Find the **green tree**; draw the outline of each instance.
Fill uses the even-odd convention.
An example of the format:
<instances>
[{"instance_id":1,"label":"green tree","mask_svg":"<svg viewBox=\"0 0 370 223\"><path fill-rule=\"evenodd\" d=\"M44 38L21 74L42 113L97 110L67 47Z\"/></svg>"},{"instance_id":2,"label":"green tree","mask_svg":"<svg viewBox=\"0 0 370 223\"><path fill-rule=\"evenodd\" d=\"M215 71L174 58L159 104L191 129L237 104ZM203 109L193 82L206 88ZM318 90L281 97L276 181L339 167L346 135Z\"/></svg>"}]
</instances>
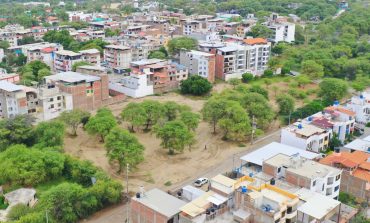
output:
<instances>
[{"instance_id":1,"label":"green tree","mask_svg":"<svg viewBox=\"0 0 370 223\"><path fill-rule=\"evenodd\" d=\"M189 111L182 111L180 115L180 120L187 126L189 130L195 131L199 124L200 119L200 115Z\"/></svg>"},{"instance_id":2,"label":"green tree","mask_svg":"<svg viewBox=\"0 0 370 223\"><path fill-rule=\"evenodd\" d=\"M324 74L324 70L323 66L319 64L312 60L307 60L302 62L302 74L307 76L312 79L320 79Z\"/></svg>"},{"instance_id":3,"label":"green tree","mask_svg":"<svg viewBox=\"0 0 370 223\"><path fill-rule=\"evenodd\" d=\"M287 115L291 114L294 110L295 105L295 101L293 97L291 96L286 94L282 94L277 96L276 101L279 107L279 113L283 115Z\"/></svg>"},{"instance_id":4,"label":"green tree","mask_svg":"<svg viewBox=\"0 0 370 223\"><path fill-rule=\"evenodd\" d=\"M21 217L26 215L32 211L31 208L24 204L18 204L12 207L11 208L8 214L7 213L7 218L12 221L18 221Z\"/></svg>"},{"instance_id":5,"label":"green tree","mask_svg":"<svg viewBox=\"0 0 370 223\"><path fill-rule=\"evenodd\" d=\"M118 29L113 29L107 28L109 29L105 29L105 36L108 37L119 36L120 34L120 30Z\"/></svg>"},{"instance_id":6,"label":"green tree","mask_svg":"<svg viewBox=\"0 0 370 223\"><path fill-rule=\"evenodd\" d=\"M298 76L297 75L296 80L297 82L299 87L300 87L304 88L305 86L306 85L310 83L311 83L311 82L310 78L306 75L303 74Z\"/></svg>"},{"instance_id":7,"label":"green tree","mask_svg":"<svg viewBox=\"0 0 370 223\"><path fill-rule=\"evenodd\" d=\"M141 104L141 105L144 109L145 113L145 121L144 126L145 124L145 130L149 130L149 128L157 123L164 115L164 109L162 105L162 104L157 101L149 100L144 100Z\"/></svg>"},{"instance_id":8,"label":"green tree","mask_svg":"<svg viewBox=\"0 0 370 223\"><path fill-rule=\"evenodd\" d=\"M36 61L30 61L32 62L26 64L21 70L21 77L23 82L27 85L31 85L31 82L35 81L37 82L41 82L45 76L47 76L51 74L49 66L43 62L39 60L34 60Z\"/></svg>"},{"instance_id":9,"label":"green tree","mask_svg":"<svg viewBox=\"0 0 370 223\"><path fill-rule=\"evenodd\" d=\"M299 119L306 118L306 117L321 111L325 108L325 106L322 102L318 100L314 100L306 105L300 108L299 108L291 114L291 118L294 120Z\"/></svg>"},{"instance_id":10,"label":"green tree","mask_svg":"<svg viewBox=\"0 0 370 223\"><path fill-rule=\"evenodd\" d=\"M241 80L237 78L230 78L232 79L228 80L228 83L232 85L235 90L236 86L240 84L241 82Z\"/></svg>"},{"instance_id":11,"label":"green tree","mask_svg":"<svg viewBox=\"0 0 370 223\"><path fill-rule=\"evenodd\" d=\"M71 129L71 133L73 136L77 136L77 130L80 124L82 124L83 119L90 116L91 115L87 112L83 111L79 109L74 109L74 110L62 112L59 118Z\"/></svg>"},{"instance_id":12,"label":"green tree","mask_svg":"<svg viewBox=\"0 0 370 223\"><path fill-rule=\"evenodd\" d=\"M257 85L253 85L247 90L252 93L257 93L263 96L267 99L268 99L268 91L262 88L261 86Z\"/></svg>"},{"instance_id":13,"label":"green tree","mask_svg":"<svg viewBox=\"0 0 370 223\"><path fill-rule=\"evenodd\" d=\"M208 93L212 89L212 85L208 80L197 75L193 75L186 80L181 81L180 88L181 93L184 94L190 94L199 96Z\"/></svg>"},{"instance_id":14,"label":"green tree","mask_svg":"<svg viewBox=\"0 0 370 223\"><path fill-rule=\"evenodd\" d=\"M263 97L263 95L256 93L246 93L248 94L244 94L241 100L241 104L246 110L249 115L250 119L254 117L257 121L257 123L258 127L264 129L268 127L271 123L275 115L273 111L266 98Z\"/></svg>"},{"instance_id":15,"label":"green tree","mask_svg":"<svg viewBox=\"0 0 370 223\"><path fill-rule=\"evenodd\" d=\"M168 121L171 121L176 119L181 109L181 106L175 102L171 101L170 101L163 103L163 110L164 114Z\"/></svg>"},{"instance_id":16,"label":"green tree","mask_svg":"<svg viewBox=\"0 0 370 223\"><path fill-rule=\"evenodd\" d=\"M133 132L135 131L134 128L137 127L144 125L146 120L146 113L144 107L139 103L131 102L122 110L121 115L121 116L123 120L128 122L131 124L130 131Z\"/></svg>"},{"instance_id":17,"label":"green tree","mask_svg":"<svg viewBox=\"0 0 370 223\"><path fill-rule=\"evenodd\" d=\"M205 103L203 108L202 111L203 119L211 124L213 128L213 132L215 135L216 131L216 128L220 119L224 117L225 112L226 108L227 100L215 98L211 98Z\"/></svg>"},{"instance_id":18,"label":"green tree","mask_svg":"<svg viewBox=\"0 0 370 223\"><path fill-rule=\"evenodd\" d=\"M88 122L85 127L85 128L89 134L98 134L103 142L104 142L105 137L109 134L110 130L117 126L117 121L116 119L110 110L106 108L102 108L98 110L96 115L90 118Z\"/></svg>"},{"instance_id":19,"label":"green tree","mask_svg":"<svg viewBox=\"0 0 370 223\"><path fill-rule=\"evenodd\" d=\"M37 125L34 131L35 137L37 142L35 146L36 148L53 147L58 148L62 148L64 141L65 127L63 123L59 121L50 121L48 122L42 122Z\"/></svg>"},{"instance_id":20,"label":"green tree","mask_svg":"<svg viewBox=\"0 0 370 223\"><path fill-rule=\"evenodd\" d=\"M117 162L119 167L118 172L119 174L123 170L128 163L131 167L135 167L138 164L144 160L144 146L140 144L135 136L130 133L126 130L115 127L110 132L107 136L105 144L107 151L107 156L111 162Z\"/></svg>"},{"instance_id":21,"label":"green tree","mask_svg":"<svg viewBox=\"0 0 370 223\"><path fill-rule=\"evenodd\" d=\"M50 69L46 68L44 68L40 69L37 73L37 80L39 83L42 82L45 77L51 75L51 73Z\"/></svg>"},{"instance_id":22,"label":"green tree","mask_svg":"<svg viewBox=\"0 0 370 223\"><path fill-rule=\"evenodd\" d=\"M223 138L226 139L240 141L244 140L246 135L250 133L251 129L251 126L250 121L248 115L244 109L242 108L238 102L231 101L227 101L226 109L225 109L223 117L219 120L219 125L222 130L223 130L224 134Z\"/></svg>"},{"instance_id":23,"label":"green tree","mask_svg":"<svg viewBox=\"0 0 370 223\"><path fill-rule=\"evenodd\" d=\"M323 97L324 100L328 102L332 102L335 100L340 100L346 95L348 91L348 87L347 83L343 80L335 78L324 78L322 82L319 83L320 90L319 94Z\"/></svg>"},{"instance_id":24,"label":"green tree","mask_svg":"<svg viewBox=\"0 0 370 223\"><path fill-rule=\"evenodd\" d=\"M12 119L6 119L0 120L0 151L7 149L7 147L13 144L19 144L32 145L34 142L32 122L33 122L33 118L31 116L25 115L19 115Z\"/></svg>"},{"instance_id":25,"label":"green tree","mask_svg":"<svg viewBox=\"0 0 370 223\"><path fill-rule=\"evenodd\" d=\"M254 38L258 37L267 38L271 37L273 33L272 30L265 26L260 24L258 24L252 27L250 32L246 34L248 35L246 36L253 36Z\"/></svg>"},{"instance_id":26,"label":"green tree","mask_svg":"<svg viewBox=\"0 0 370 223\"><path fill-rule=\"evenodd\" d=\"M31 149L27 148L23 145L15 145L10 147L5 151L0 154L0 167L2 171L0 171L0 181L12 185L33 186L46 181L54 178L61 175L64 168L64 156L57 152L46 151L42 151L35 149Z\"/></svg>"},{"instance_id":27,"label":"green tree","mask_svg":"<svg viewBox=\"0 0 370 223\"><path fill-rule=\"evenodd\" d=\"M85 189L80 185L73 183L62 183L50 189L43 194L40 199L45 207L49 210L53 218L57 222L63 223L76 222L80 219L87 216L92 213L95 209L97 205L97 200Z\"/></svg>"},{"instance_id":28,"label":"green tree","mask_svg":"<svg viewBox=\"0 0 370 223\"><path fill-rule=\"evenodd\" d=\"M80 62L75 62L72 66L72 71L76 72L74 71L76 71L78 67L88 65L93 65L91 63L84 61L78 61Z\"/></svg>"},{"instance_id":29,"label":"green tree","mask_svg":"<svg viewBox=\"0 0 370 223\"><path fill-rule=\"evenodd\" d=\"M197 40L189 37L178 37L171 39L168 43L168 50L170 54L174 55L179 53L181 49L192 50L196 49L196 48L198 44Z\"/></svg>"},{"instance_id":30,"label":"green tree","mask_svg":"<svg viewBox=\"0 0 370 223\"><path fill-rule=\"evenodd\" d=\"M0 41L0 48L6 50L10 47L10 45L8 41Z\"/></svg>"},{"instance_id":31,"label":"green tree","mask_svg":"<svg viewBox=\"0 0 370 223\"><path fill-rule=\"evenodd\" d=\"M166 123L162 126L156 125L154 129L156 136L162 140L161 145L164 149L168 149L170 155L174 154L176 150L177 151L182 152L186 146L190 146L194 141L194 135L182 121L174 120L175 121L170 121Z\"/></svg>"},{"instance_id":32,"label":"green tree","mask_svg":"<svg viewBox=\"0 0 370 223\"><path fill-rule=\"evenodd\" d=\"M254 80L254 75L250 73L244 73L242 76L242 80L244 83L248 83Z\"/></svg>"},{"instance_id":33,"label":"green tree","mask_svg":"<svg viewBox=\"0 0 370 223\"><path fill-rule=\"evenodd\" d=\"M165 55L166 54L160 51L151 51L148 56L148 59L154 59L152 58L159 59L167 59L167 56Z\"/></svg>"}]
</instances>

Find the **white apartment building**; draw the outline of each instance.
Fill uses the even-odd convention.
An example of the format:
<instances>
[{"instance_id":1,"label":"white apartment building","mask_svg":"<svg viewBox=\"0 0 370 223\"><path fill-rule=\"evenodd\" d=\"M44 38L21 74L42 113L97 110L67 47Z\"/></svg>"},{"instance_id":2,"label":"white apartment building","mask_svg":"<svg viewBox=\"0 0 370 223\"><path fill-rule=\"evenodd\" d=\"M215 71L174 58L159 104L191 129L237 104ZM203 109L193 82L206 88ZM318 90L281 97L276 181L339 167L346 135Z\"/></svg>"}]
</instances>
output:
<instances>
[{"instance_id":1,"label":"white apartment building","mask_svg":"<svg viewBox=\"0 0 370 223\"><path fill-rule=\"evenodd\" d=\"M192 75L198 75L209 80L210 82L214 82L215 78L215 55L213 54L200 51L191 50L190 52L182 51L180 53L180 64L181 64L188 68L189 74Z\"/></svg>"},{"instance_id":2,"label":"white apartment building","mask_svg":"<svg viewBox=\"0 0 370 223\"><path fill-rule=\"evenodd\" d=\"M73 64L77 62L82 61L81 54L82 53L76 53L72 51L66 50L55 51L54 66L54 70L58 72L61 72L72 71L73 65Z\"/></svg>"},{"instance_id":3,"label":"white apartment building","mask_svg":"<svg viewBox=\"0 0 370 223\"><path fill-rule=\"evenodd\" d=\"M185 35L189 35L196 31L198 31L200 27L200 22L193 20L186 20L188 21L184 21L183 26L183 34Z\"/></svg>"},{"instance_id":4,"label":"white apartment building","mask_svg":"<svg viewBox=\"0 0 370 223\"><path fill-rule=\"evenodd\" d=\"M7 41L9 43L10 47L17 46L18 44L18 40L17 36L15 32L7 31L0 30L0 41Z\"/></svg>"},{"instance_id":5,"label":"white apartment building","mask_svg":"<svg viewBox=\"0 0 370 223\"><path fill-rule=\"evenodd\" d=\"M26 93L21 86L11 83L7 81L0 81L0 117L7 118L12 118L16 116L17 115L23 114L27 114L27 106Z\"/></svg>"},{"instance_id":6,"label":"white apartment building","mask_svg":"<svg viewBox=\"0 0 370 223\"><path fill-rule=\"evenodd\" d=\"M126 69L130 67L130 63L132 60L132 53L130 48L122 45L108 45L104 47L104 60L109 68L121 68Z\"/></svg>"},{"instance_id":7,"label":"white apartment building","mask_svg":"<svg viewBox=\"0 0 370 223\"><path fill-rule=\"evenodd\" d=\"M279 42L286 42L290 43L295 41L295 24L286 21L286 18L280 17L276 14L272 14L270 20L265 24L269 29L273 30L272 41L276 43Z\"/></svg>"},{"instance_id":8,"label":"white apartment building","mask_svg":"<svg viewBox=\"0 0 370 223\"><path fill-rule=\"evenodd\" d=\"M352 97L350 102L346 105L347 108L356 113L355 117L356 123L356 127L363 129L368 122L370 122L370 93L368 92L363 92L358 96L354 96Z\"/></svg>"},{"instance_id":9,"label":"white apartment building","mask_svg":"<svg viewBox=\"0 0 370 223\"><path fill-rule=\"evenodd\" d=\"M240 42L234 43L229 43L224 47L216 49L216 77L224 80L228 80L231 78L241 78L241 75L246 72L249 72L255 75L262 75L264 71L268 68L268 63L270 56L271 47L271 43L265 39L261 38L254 38L252 39L246 39Z\"/></svg>"},{"instance_id":10,"label":"white apartment building","mask_svg":"<svg viewBox=\"0 0 370 223\"><path fill-rule=\"evenodd\" d=\"M24 48L27 58L27 62L38 60L42 61L48 65L51 69L53 69L54 63L54 56L56 51L58 51L63 50L63 46L59 44L53 43L46 43L44 44L34 45L30 47Z\"/></svg>"},{"instance_id":11,"label":"white apartment building","mask_svg":"<svg viewBox=\"0 0 370 223\"><path fill-rule=\"evenodd\" d=\"M311 151L313 152L320 153L326 149L332 136L332 129L328 128L321 128L307 123L298 122L286 127L281 130L281 143L299 148L305 150Z\"/></svg>"},{"instance_id":12,"label":"white apartment building","mask_svg":"<svg viewBox=\"0 0 370 223\"><path fill-rule=\"evenodd\" d=\"M341 106L336 102L336 105L325 108L323 112L319 112L303 120L303 122L310 123L318 127L327 129L331 128L333 132L333 137L335 132L335 134L342 143L343 143L348 135L353 133L354 129L355 121L355 112L352 111L346 108Z\"/></svg>"},{"instance_id":13,"label":"white apartment building","mask_svg":"<svg viewBox=\"0 0 370 223\"><path fill-rule=\"evenodd\" d=\"M113 90L134 98L138 98L143 97L154 94L153 81L152 82L153 77L153 74L148 67L141 72L137 73L131 72L129 76L124 77L117 83L111 83L109 84L109 88Z\"/></svg>"},{"instance_id":14,"label":"white apartment building","mask_svg":"<svg viewBox=\"0 0 370 223\"><path fill-rule=\"evenodd\" d=\"M270 175L275 177L277 179L283 179L287 182L294 185L308 189L311 191L316 192L336 200L338 199L340 187L342 170L313 161L302 158L298 155L292 157L284 154L279 154L264 161L263 164L263 172Z\"/></svg>"},{"instance_id":15,"label":"white apartment building","mask_svg":"<svg viewBox=\"0 0 370 223\"><path fill-rule=\"evenodd\" d=\"M82 60L87 62L91 64L100 66L101 62L101 60L100 51L96 49L89 49L85 50L82 50L78 52L81 54L81 58Z\"/></svg>"},{"instance_id":16,"label":"white apartment building","mask_svg":"<svg viewBox=\"0 0 370 223\"><path fill-rule=\"evenodd\" d=\"M37 120L41 121L45 121L53 119L58 117L62 112L72 110L73 108L73 100L72 95L64 92L61 92L59 88L53 85L46 85L48 86L43 86L37 89L38 102L37 105L37 112L36 116Z\"/></svg>"}]
</instances>

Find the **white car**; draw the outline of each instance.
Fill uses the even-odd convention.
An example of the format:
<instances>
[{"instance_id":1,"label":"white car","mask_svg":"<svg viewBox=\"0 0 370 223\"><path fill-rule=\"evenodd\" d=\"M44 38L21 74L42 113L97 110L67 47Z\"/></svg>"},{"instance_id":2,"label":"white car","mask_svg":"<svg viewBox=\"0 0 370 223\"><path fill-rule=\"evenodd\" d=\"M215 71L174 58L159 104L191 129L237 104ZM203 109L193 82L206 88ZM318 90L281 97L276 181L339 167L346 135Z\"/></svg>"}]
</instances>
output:
<instances>
[{"instance_id":1,"label":"white car","mask_svg":"<svg viewBox=\"0 0 370 223\"><path fill-rule=\"evenodd\" d=\"M194 183L194 186L199 187L200 187L208 183L208 179L206 178L201 178L197 179Z\"/></svg>"}]
</instances>

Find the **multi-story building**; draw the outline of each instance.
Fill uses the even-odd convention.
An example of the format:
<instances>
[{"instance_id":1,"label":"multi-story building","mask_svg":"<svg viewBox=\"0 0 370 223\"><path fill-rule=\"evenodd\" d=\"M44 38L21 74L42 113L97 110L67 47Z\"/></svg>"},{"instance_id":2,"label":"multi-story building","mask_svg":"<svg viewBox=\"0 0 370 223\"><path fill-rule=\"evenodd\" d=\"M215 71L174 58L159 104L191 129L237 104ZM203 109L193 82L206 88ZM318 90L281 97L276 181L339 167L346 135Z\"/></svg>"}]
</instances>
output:
<instances>
[{"instance_id":1,"label":"multi-story building","mask_svg":"<svg viewBox=\"0 0 370 223\"><path fill-rule=\"evenodd\" d=\"M200 22L195 20L186 20L182 22L183 32L184 35L190 35L194 32L199 30L200 28Z\"/></svg>"},{"instance_id":2,"label":"multi-story building","mask_svg":"<svg viewBox=\"0 0 370 223\"><path fill-rule=\"evenodd\" d=\"M62 50L63 50L63 46L59 44L51 43L49 44L45 44L35 45L26 49L25 48L27 58L27 62L38 60L42 61L48 65L53 71L54 69L54 58L55 52Z\"/></svg>"},{"instance_id":3,"label":"multi-story building","mask_svg":"<svg viewBox=\"0 0 370 223\"><path fill-rule=\"evenodd\" d=\"M108 45L104 47L104 60L109 68L119 68L126 69L130 68L130 64L132 60L132 54L131 49L132 48L121 45Z\"/></svg>"},{"instance_id":4,"label":"multi-story building","mask_svg":"<svg viewBox=\"0 0 370 223\"><path fill-rule=\"evenodd\" d=\"M16 46L18 45L18 41L17 34L14 32L2 30L0 30L0 40L3 41L7 41L11 47Z\"/></svg>"},{"instance_id":5,"label":"multi-story building","mask_svg":"<svg viewBox=\"0 0 370 223\"><path fill-rule=\"evenodd\" d=\"M84 61L85 61L93 65L97 65L100 66L101 62L100 55L100 51L96 49L90 49L86 50L82 50L78 52L81 54L81 60Z\"/></svg>"},{"instance_id":6,"label":"multi-story building","mask_svg":"<svg viewBox=\"0 0 370 223\"><path fill-rule=\"evenodd\" d=\"M338 168L343 170L341 181L341 186L340 190L347 193L351 194L355 197L364 201L369 202L370 200L370 154L366 152L360 151L356 151L354 152L346 152L334 153L329 155L321 160L320 159L320 163Z\"/></svg>"},{"instance_id":7,"label":"multi-story building","mask_svg":"<svg viewBox=\"0 0 370 223\"><path fill-rule=\"evenodd\" d=\"M231 43L227 43L226 47L216 48L216 77L220 79L227 80L231 78L241 78L242 73L249 72L255 75L261 75L266 68L267 70L271 47L271 43L265 39L261 38L254 38L252 39L245 39L242 41Z\"/></svg>"},{"instance_id":8,"label":"multi-story building","mask_svg":"<svg viewBox=\"0 0 370 223\"><path fill-rule=\"evenodd\" d=\"M17 115L23 114L27 114L27 104L26 93L21 86L5 81L0 81L0 116L4 118L12 118L16 116Z\"/></svg>"},{"instance_id":9,"label":"multi-story building","mask_svg":"<svg viewBox=\"0 0 370 223\"><path fill-rule=\"evenodd\" d=\"M73 108L78 108L84 110L92 110L104 105L104 101L106 101L109 99L109 95L108 78L107 74L94 75L90 75L73 72L63 72L54 75L48 76L45 79L47 84L57 86L61 92L67 93L72 95L73 104Z\"/></svg>"},{"instance_id":10,"label":"multi-story building","mask_svg":"<svg viewBox=\"0 0 370 223\"><path fill-rule=\"evenodd\" d=\"M332 128L321 128L311 124L307 124L300 122L295 123L282 129L281 132L281 143L293 146L302 149L314 152L319 153L327 149L330 140L332 136Z\"/></svg>"},{"instance_id":11,"label":"multi-story building","mask_svg":"<svg viewBox=\"0 0 370 223\"><path fill-rule=\"evenodd\" d=\"M36 112L35 117L40 121L45 121L53 119L58 117L62 112L72 110L73 108L73 100L72 95L61 91L59 88L54 85L45 85L47 86L42 86L37 89L37 94L31 94L27 95L27 101L30 114Z\"/></svg>"},{"instance_id":12,"label":"multi-story building","mask_svg":"<svg viewBox=\"0 0 370 223\"><path fill-rule=\"evenodd\" d=\"M272 41L276 43L279 42L286 42L290 43L295 41L295 24L293 23L287 22L287 19L285 18L280 17L276 14L272 14L270 20L265 24L268 28L272 30L273 34L272 35Z\"/></svg>"},{"instance_id":13,"label":"multi-story building","mask_svg":"<svg viewBox=\"0 0 370 223\"><path fill-rule=\"evenodd\" d=\"M190 76L191 75L198 75L209 80L210 82L214 82L215 80L215 55L213 54L199 51L195 51L193 50L189 52L183 51L181 51L180 56L180 63L188 68Z\"/></svg>"},{"instance_id":14,"label":"multi-story building","mask_svg":"<svg viewBox=\"0 0 370 223\"><path fill-rule=\"evenodd\" d=\"M332 167L324 165L314 161L304 159L297 156L292 157L282 154L277 155L264 161L263 164L263 172L276 178L277 179L285 179L285 181L293 185L299 186L324 195L337 200L339 195L340 186L340 182L342 170Z\"/></svg>"},{"instance_id":15,"label":"multi-story building","mask_svg":"<svg viewBox=\"0 0 370 223\"><path fill-rule=\"evenodd\" d=\"M355 117L355 112L348 109L339 105L336 101L335 104L336 105L325 108L323 112L319 112L301 121L303 122L310 123L321 128L327 128L325 129L331 128L335 136L343 143L348 135L354 133Z\"/></svg>"},{"instance_id":16,"label":"multi-story building","mask_svg":"<svg viewBox=\"0 0 370 223\"><path fill-rule=\"evenodd\" d=\"M358 96L354 96L352 97L350 102L346 104L346 107L356 113L355 118L356 122L355 126L361 129L364 129L365 125L369 122L370 122L370 93L368 92L363 92Z\"/></svg>"},{"instance_id":17,"label":"multi-story building","mask_svg":"<svg viewBox=\"0 0 370 223\"><path fill-rule=\"evenodd\" d=\"M55 51L54 64L54 70L58 72L62 72L71 71L73 67L73 64L77 62L82 61L81 54L82 53L76 53L72 51L65 50Z\"/></svg>"}]
</instances>

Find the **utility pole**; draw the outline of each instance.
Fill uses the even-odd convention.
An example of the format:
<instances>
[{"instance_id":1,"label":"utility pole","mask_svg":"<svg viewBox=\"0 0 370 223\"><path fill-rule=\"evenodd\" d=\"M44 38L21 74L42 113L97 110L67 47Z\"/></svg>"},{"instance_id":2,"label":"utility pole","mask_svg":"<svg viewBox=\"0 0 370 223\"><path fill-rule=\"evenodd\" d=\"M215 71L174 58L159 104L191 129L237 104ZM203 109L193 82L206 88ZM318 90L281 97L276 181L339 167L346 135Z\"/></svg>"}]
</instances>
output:
<instances>
[{"instance_id":1,"label":"utility pole","mask_svg":"<svg viewBox=\"0 0 370 223\"><path fill-rule=\"evenodd\" d=\"M288 126L290 126L291 122L291 111L289 111L289 117Z\"/></svg>"},{"instance_id":2,"label":"utility pole","mask_svg":"<svg viewBox=\"0 0 370 223\"><path fill-rule=\"evenodd\" d=\"M45 213L46 217L46 223L48 223L48 213L46 209Z\"/></svg>"},{"instance_id":3,"label":"utility pole","mask_svg":"<svg viewBox=\"0 0 370 223\"><path fill-rule=\"evenodd\" d=\"M251 140L251 144L255 143L254 142L254 137L256 126L255 117L253 114L252 119L252 131Z\"/></svg>"},{"instance_id":4,"label":"utility pole","mask_svg":"<svg viewBox=\"0 0 370 223\"><path fill-rule=\"evenodd\" d=\"M126 195L127 199L126 210L126 221L124 222L128 223L130 222L129 213L129 198L130 200L129 195L128 181L129 165L127 162L126 167Z\"/></svg>"}]
</instances>

